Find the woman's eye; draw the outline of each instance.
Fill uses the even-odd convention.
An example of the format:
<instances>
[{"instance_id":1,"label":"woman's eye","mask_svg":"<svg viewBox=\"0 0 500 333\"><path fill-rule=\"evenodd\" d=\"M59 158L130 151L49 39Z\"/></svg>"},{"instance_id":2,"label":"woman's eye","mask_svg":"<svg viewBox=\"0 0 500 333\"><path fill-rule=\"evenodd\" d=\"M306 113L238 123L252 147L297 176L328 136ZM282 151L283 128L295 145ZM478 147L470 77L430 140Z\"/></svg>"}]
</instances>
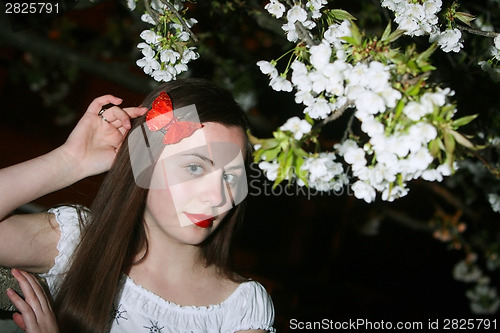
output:
<instances>
[{"instance_id":1,"label":"woman's eye","mask_svg":"<svg viewBox=\"0 0 500 333\"><path fill-rule=\"evenodd\" d=\"M233 174L224 173L223 177L224 181L230 184L234 184L236 181L236 176Z\"/></svg>"},{"instance_id":2,"label":"woman's eye","mask_svg":"<svg viewBox=\"0 0 500 333\"><path fill-rule=\"evenodd\" d=\"M193 175L198 176L202 175L204 171L203 167L200 165L195 164L191 164L186 167L188 172Z\"/></svg>"}]
</instances>

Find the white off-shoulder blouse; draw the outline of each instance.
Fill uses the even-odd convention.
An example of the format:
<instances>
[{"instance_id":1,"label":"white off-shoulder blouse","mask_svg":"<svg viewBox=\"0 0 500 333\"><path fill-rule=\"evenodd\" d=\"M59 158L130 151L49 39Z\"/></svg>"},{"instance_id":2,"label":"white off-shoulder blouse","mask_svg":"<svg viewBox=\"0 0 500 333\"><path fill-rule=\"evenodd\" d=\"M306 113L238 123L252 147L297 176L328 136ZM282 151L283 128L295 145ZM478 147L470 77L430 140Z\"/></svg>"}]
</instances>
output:
<instances>
[{"instance_id":1,"label":"white off-shoulder blouse","mask_svg":"<svg viewBox=\"0 0 500 333\"><path fill-rule=\"evenodd\" d=\"M123 275L120 284L120 290L116 297L113 311L110 315L112 333L131 333L152 332L159 333L182 332L231 332L258 329L273 332L274 308L270 297L263 286L257 282L251 280L240 284L234 292L222 303L208 306L181 306L163 299L152 292L138 285L129 276ZM68 206L63 206L49 210L55 216L60 227L61 235L57 248L59 252L55 260L55 264L47 273L42 275L47 281L50 291L53 296L57 293L58 287L69 264L70 259L80 239L80 231L78 215L76 208Z\"/></svg>"}]
</instances>

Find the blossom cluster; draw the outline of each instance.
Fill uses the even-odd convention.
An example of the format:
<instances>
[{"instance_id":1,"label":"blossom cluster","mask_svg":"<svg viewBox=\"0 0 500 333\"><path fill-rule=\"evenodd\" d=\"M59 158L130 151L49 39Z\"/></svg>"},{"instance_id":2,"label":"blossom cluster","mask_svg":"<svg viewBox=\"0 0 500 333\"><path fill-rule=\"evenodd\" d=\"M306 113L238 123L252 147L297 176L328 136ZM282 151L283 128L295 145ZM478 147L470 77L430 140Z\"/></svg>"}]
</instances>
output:
<instances>
[{"instance_id":1,"label":"blossom cluster","mask_svg":"<svg viewBox=\"0 0 500 333\"><path fill-rule=\"evenodd\" d=\"M453 275L456 280L468 283L475 283L475 285L465 293L470 302L471 311L476 314L486 315L495 313L500 307L500 299L496 288L491 286L491 281L489 277L485 276L483 272L476 263L478 256L472 253L467 256L467 258L458 262L455 266L453 271Z\"/></svg>"},{"instance_id":2,"label":"blossom cluster","mask_svg":"<svg viewBox=\"0 0 500 333\"><path fill-rule=\"evenodd\" d=\"M155 21L150 13L144 13L141 17L142 21L154 25L151 29L145 30L139 36L144 40L137 45L143 56L136 63L143 71L157 81L162 82L167 82L176 79L177 75L188 70L187 64L191 61L196 59L200 56L196 51L196 47L189 46L190 35L181 22L177 22L173 19L174 15L170 11L165 3L157 1L151 1L151 8L158 13L162 13L159 17L159 21ZM196 23L196 19L186 19L184 23L190 28ZM176 10L181 10L178 4L173 5Z\"/></svg>"},{"instance_id":3,"label":"blossom cluster","mask_svg":"<svg viewBox=\"0 0 500 333\"><path fill-rule=\"evenodd\" d=\"M304 105L304 112L307 117L317 121L325 120L339 109L355 108L354 116L361 122L361 130L369 137L364 143L349 139L334 146L335 151L350 168L354 181L352 188L355 196L368 202L375 200L378 191L383 200L392 201L407 194L406 182L418 178L433 181L441 181L443 177L451 174L456 165L436 163L435 158L429 150L429 143L438 136L438 130L432 123L432 114L437 109L448 107L447 98L453 95L452 90L435 88L424 93L417 99L407 101L398 120L398 126L387 124L395 107L403 98L402 93L395 87L395 66L376 61L352 63L348 57L348 51L344 37L352 36L351 23L347 20L331 24L322 36L319 43L307 48L309 57L295 58L286 72L280 74L274 61L261 61L257 63L263 73L269 76L271 87L277 91L295 91L295 102ZM308 186L327 191L347 182L346 177L340 177L338 171L341 164L336 161L331 173L320 171L309 166L318 164L313 159L325 159L324 154L305 156L306 161L300 169L307 171ZM323 2L314 3L308 2L304 8L299 9L296 5L289 9L286 16L288 23L283 25L283 29L287 34L289 40L295 41L296 37L290 24L299 22L307 29L314 26L309 20L317 16L316 11L320 9ZM288 120L280 129L287 132L296 140L300 140L307 135L312 126L305 120L295 117ZM285 6L274 0L265 7L271 14L277 17L283 16ZM275 173L278 167L276 161L266 161L259 166L266 172ZM334 153L328 153L330 162L336 159ZM315 8L307 12L307 8Z\"/></svg>"},{"instance_id":4,"label":"blossom cluster","mask_svg":"<svg viewBox=\"0 0 500 333\"><path fill-rule=\"evenodd\" d=\"M337 156L333 153L322 152L315 156L311 154L304 159L304 162L300 168L299 172L307 172L307 185L313 189L324 192L333 191L337 192L341 191L344 186L350 182L344 170L342 163L336 161ZM262 161L258 164L259 168L263 171L268 179L272 181L276 180L280 171L281 165L275 160L273 161ZM286 176L284 180L291 181L294 176L292 172L294 170L286 170ZM300 179L297 179L297 185L302 186L306 185L306 183Z\"/></svg>"},{"instance_id":5,"label":"blossom cluster","mask_svg":"<svg viewBox=\"0 0 500 333\"><path fill-rule=\"evenodd\" d=\"M387 135L387 126L383 122L384 117L376 117L380 112L384 112L386 106L382 102L376 103L374 98L366 107L359 108L358 104L355 115L361 122L361 130L369 136L369 141L360 148L355 140L347 140L335 146L339 153L351 167L353 175L358 179L353 185L352 189L356 197L363 199L367 202L372 202L376 196L376 192L382 192L382 200L391 201L407 194L406 182L419 178L430 181L442 181L443 176L449 176L452 170L449 164L434 165L434 158L429 150L429 143L436 138L438 131L426 117L433 112L434 108L444 106L449 90L438 90L434 92L426 92L419 101L409 101L402 110L403 115L410 121L410 125ZM359 95L362 100L367 98Z\"/></svg>"},{"instance_id":6,"label":"blossom cluster","mask_svg":"<svg viewBox=\"0 0 500 333\"><path fill-rule=\"evenodd\" d=\"M336 162L336 154L323 152L316 156L310 156L306 158L304 163L300 169L308 173L308 184L310 187L319 191L332 191L339 192L345 185L349 183L349 180L344 170L342 163ZM305 185L300 179L296 182L301 186Z\"/></svg>"},{"instance_id":7,"label":"blossom cluster","mask_svg":"<svg viewBox=\"0 0 500 333\"><path fill-rule=\"evenodd\" d=\"M462 35L460 29L446 29L443 31L440 30L438 19L438 14L441 10L442 0L425 0L421 1L403 0L382 0L381 5L394 12L395 16L394 21L399 25L398 28L405 31L405 35L416 36L430 35L430 42L436 42L444 52L459 52L463 46L461 41Z\"/></svg>"},{"instance_id":8,"label":"blossom cluster","mask_svg":"<svg viewBox=\"0 0 500 333\"><path fill-rule=\"evenodd\" d=\"M500 68L497 66L500 62L500 34L493 39L493 44L490 48L490 52L492 59L485 61L480 61L478 64L482 70L489 74L492 79L496 82L500 82Z\"/></svg>"}]
</instances>

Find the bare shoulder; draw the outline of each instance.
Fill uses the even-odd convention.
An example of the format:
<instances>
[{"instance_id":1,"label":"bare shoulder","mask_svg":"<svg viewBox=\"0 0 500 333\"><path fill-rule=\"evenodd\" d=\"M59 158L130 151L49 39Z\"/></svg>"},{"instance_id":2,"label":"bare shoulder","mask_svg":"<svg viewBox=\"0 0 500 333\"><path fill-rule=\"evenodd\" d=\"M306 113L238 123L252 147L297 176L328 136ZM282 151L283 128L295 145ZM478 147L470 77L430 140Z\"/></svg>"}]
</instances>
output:
<instances>
[{"instance_id":1,"label":"bare shoulder","mask_svg":"<svg viewBox=\"0 0 500 333\"><path fill-rule=\"evenodd\" d=\"M44 213L12 215L0 221L0 265L8 267L16 267L28 271L38 273L46 272L53 266L54 260L57 255L57 246L60 236L60 230L54 214L43 212Z\"/></svg>"}]
</instances>

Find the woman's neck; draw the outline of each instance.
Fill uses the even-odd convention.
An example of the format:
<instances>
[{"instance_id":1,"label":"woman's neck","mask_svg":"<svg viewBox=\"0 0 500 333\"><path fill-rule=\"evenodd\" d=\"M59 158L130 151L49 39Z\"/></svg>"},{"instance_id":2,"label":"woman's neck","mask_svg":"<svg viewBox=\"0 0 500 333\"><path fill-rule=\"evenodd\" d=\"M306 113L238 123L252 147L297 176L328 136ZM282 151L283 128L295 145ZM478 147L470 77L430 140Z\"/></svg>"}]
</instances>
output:
<instances>
[{"instance_id":1,"label":"woman's neck","mask_svg":"<svg viewBox=\"0 0 500 333\"><path fill-rule=\"evenodd\" d=\"M207 267L201 263L198 257L198 251L179 250L179 248L171 247L166 254L160 256L155 253L157 249L153 248L149 249L148 254L139 262L131 267L128 276L137 284L170 302L183 306L206 306L223 302L237 288L237 284L228 279L223 278L219 275L216 267L212 265Z\"/></svg>"},{"instance_id":2,"label":"woman's neck","mask_svg":"<svg viewBox=\"0 0 500 333\"><path fill-rule=\"evenodd\" d=\"M183 279L186 275L199 275L202 271L205 275L207 268L204 264L201 254L201 248L195 245L181 244L175 242L159 241L153 238L148 238L148 251L142 251L137 256L137 264L133 265L131 271L136 267L146 271L150 274L174 281L179 279Z\"/></svg>"}]
</instances>

